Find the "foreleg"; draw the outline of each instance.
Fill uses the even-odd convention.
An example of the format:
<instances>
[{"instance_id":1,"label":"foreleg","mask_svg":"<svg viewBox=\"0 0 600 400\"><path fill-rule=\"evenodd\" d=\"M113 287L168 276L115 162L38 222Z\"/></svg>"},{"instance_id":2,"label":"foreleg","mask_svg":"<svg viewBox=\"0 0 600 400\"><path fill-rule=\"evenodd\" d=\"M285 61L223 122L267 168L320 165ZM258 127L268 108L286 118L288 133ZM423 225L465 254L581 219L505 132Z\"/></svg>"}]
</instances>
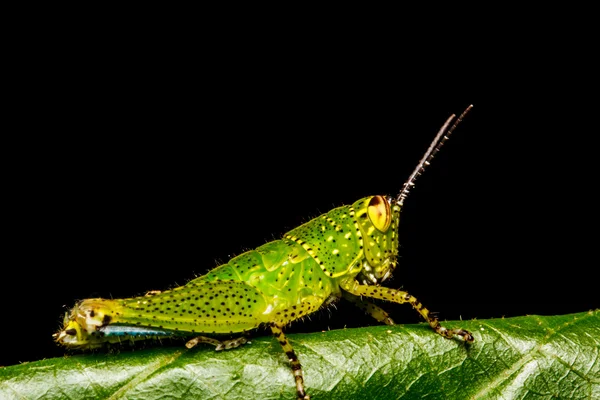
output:
<instances>
[{"instance_id":1,"label":"foreleg","mask_svg":"<svg viewBox=\"0 0 600 400\"><path fill-rule=\"evenodd\" d=\"M363 285L352 279L346 279L340 283L342 289L356 296L362 296L377 299L385 300L401 304L408 303L424 318L435 332L447 338L457 337L467 342L471 342L474 340L472 334L465 330L459 328L455 329L447 329L440 324L437 318L431 316L429 310L422 305L416 298L407 292L379 286Z\"/></svg>"}]
</instances>

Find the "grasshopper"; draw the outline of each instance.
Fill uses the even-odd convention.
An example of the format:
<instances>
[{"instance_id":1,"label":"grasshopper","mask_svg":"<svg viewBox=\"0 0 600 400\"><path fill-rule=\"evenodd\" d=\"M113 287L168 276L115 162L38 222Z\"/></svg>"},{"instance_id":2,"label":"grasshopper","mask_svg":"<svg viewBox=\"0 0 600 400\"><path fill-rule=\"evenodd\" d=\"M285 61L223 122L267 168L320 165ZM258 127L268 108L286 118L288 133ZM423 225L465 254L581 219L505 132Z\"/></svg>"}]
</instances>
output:
<instances>
[{"instance_id":1,"label":"grasshopper","mask_svg":"<svg viewBox=\"0 0 600 400\"><path fill-rule=\"evenodd\" d=\"M164 291L152 291L143 296L121 299L94 298L81 300L65 315L62 328L53 336L59 344L76 349L91 349L122 341L185 336L191 339L185 344L189 349L200 343L212 344L219 350L234 348L246 343L246 333L262 326L268 326L286 354L293 372L298 400L311 399L305 390L301 364L283 331L285 326L343 298L350 301L378 321L390 325L395 324L387 312L367 299L373 299L410 304L428 323L437 334L469 343L474 340L471 333L462 329L447 329L410 293L380 285L390 276L397 264L399 218L404 202L417 179L472 106L469 106L458 118L452 114L444 124L397 196L374 195L360 199L352 204L336 208L286 233L283 237L232 258L227 262L179 287ZM240 338L223 340L223 335L233 335L242 333Z\"/></svg>"}]
</instances>

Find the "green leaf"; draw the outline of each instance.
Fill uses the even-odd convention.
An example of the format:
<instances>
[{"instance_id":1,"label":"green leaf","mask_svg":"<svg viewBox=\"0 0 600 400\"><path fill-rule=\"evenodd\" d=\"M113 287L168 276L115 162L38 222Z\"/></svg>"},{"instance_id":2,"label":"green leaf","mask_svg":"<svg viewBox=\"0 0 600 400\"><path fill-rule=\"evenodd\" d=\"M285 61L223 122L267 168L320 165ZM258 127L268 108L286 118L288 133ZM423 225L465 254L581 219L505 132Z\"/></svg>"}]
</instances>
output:
<instances>
[{"instance_id":1,"label":"green leaf","mask_svg":"<svg viewBox=\"0 0 600 400\"><path fill-rule=\"evenodd\" d=\"M446 327L462 327L474 333L475 342L469 345L437 336L424 324L389 327L385 326L288 335L303 366L306 389L313 399L520 399L600 399L600 310L559 316L531 316L501 319L445 322ZM184 347L159 347L116 354L98 354L71 356L0 368L0 399L295 399L294 379L286 358L277 341L268 336L252 338L252 343L233 350L218 352L203 346L188 350Z\"/></svg>"}]
</instances>

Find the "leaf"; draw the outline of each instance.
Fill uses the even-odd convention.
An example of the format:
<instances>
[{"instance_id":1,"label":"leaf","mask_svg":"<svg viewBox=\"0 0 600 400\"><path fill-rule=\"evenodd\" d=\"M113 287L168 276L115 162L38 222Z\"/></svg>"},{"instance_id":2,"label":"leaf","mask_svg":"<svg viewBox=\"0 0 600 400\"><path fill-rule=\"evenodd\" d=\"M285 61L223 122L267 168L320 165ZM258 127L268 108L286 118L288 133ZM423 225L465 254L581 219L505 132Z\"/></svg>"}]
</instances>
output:
<instances>
[{"instance_id":1,"label":"leaf","mask_svg":"<svg viewBox=\"0 0 600 400\"><path fill-rule=\"evenodd\" d=\"M475 343L468 345L436 335L424 324L389 327L385 326L288 335L303 365L307 391L313 399L537 399L600 399L600 310L559 316L531 316L502 319L445 322L445 327L464 327L474 333ZM202 346L188 351L185 347L159 347L136 351L123 351L118 354L95 354L64 357L0 368L0 399L259 399L295 399L294 379L286 358L275 339L265 336L252 339L252 343L233 350L218 352Z\"/></svg>"}]
</instances>

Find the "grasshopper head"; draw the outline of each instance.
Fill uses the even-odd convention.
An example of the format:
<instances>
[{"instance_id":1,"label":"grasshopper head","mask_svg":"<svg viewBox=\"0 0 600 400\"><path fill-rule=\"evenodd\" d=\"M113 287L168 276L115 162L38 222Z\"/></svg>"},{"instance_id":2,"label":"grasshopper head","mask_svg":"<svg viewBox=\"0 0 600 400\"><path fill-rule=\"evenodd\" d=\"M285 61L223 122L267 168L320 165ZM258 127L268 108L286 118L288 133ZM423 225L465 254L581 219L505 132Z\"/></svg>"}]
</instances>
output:
<instances>
[{"instance_id":1,"label":"grasshopper head","mask_svg":"<svg viewBox=\"0 0 600 400\"><path fill-rule=\"evenodd\" d=\"M367 284L378 284L387 279L395 267L398 250L398 226L401 206L391 197L377 195L362 199L354 203L352 207L355 211L355 216L361 232L364 255L362 263L362 269L357 279L361 282Z\"/></svg>"},{"instance_id":2,"label":"grasshopper head","mask_svg":"<svg viewBox=\"0 0 600 400\"><path fill-rule=\"evenodd\" d=\"M362 246L364 251L364 258L361 272L357 276L358 281L365 284L378 284L388 278L395 267L398 250L398 235L397 231L399 222L400 211L410 191L414 186L417 179L431 162L434 156L472 107L471 104L455 121L455 115L451 115L440 129L424 155L404 185L396 198L384 196L373 196L362 199L353 204L363 240Z\"/></svg>"},{"instance_id":3,"label":"grasshopper head","mask_svg":"<svg viewBox=\"0 0 600 400\"><path fill-rule=\"evenodd\" d=\"M102 346L105 341L103 338L103 333L98 329L110 323L111 319L109 309L105 306L112 300L96 299L87 299L79 302L70 311L66 313L63 322L63 327L56 333L53 336L56 342L66 347L83 349L84 348L93 348Z\"/></svg>"}]
</instances>

